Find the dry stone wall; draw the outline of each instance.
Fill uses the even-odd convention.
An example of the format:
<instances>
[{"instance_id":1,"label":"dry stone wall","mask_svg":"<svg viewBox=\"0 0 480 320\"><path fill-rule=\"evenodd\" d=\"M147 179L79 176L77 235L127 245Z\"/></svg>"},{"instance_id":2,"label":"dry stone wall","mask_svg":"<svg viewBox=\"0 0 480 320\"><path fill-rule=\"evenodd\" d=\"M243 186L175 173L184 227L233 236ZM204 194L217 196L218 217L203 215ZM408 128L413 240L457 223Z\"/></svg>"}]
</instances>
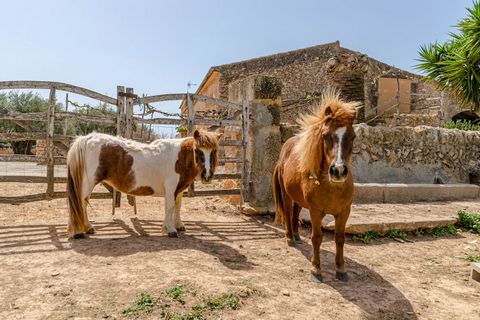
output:
<instances>
[{"instance_id":1,"label":"dry stone wall","mask_svg":"<svg viewBox=\"0 0 480 320\"><path fill-rule=\"evenodd\" d=\"M433 183L435 178L439 179L446 183L479 183L480 171L480 132L436 128L424 126L413 127L400 127L390 128L377 126L371 127L364 124L354 125L357 138L355 140L351 164L356 182L367 183ZM282 124L281 130L282 136L283 143L298 130L298 126Z\"/></svg>"}]
</instances>

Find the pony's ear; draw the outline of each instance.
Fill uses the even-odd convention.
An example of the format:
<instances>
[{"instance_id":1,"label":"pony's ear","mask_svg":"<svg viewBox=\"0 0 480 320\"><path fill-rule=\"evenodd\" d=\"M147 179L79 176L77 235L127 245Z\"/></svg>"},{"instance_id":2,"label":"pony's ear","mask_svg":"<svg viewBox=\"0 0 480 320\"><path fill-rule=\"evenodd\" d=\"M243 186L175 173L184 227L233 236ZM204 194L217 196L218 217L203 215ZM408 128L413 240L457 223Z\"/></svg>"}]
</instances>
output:
<instances>
[{"instance_id":1,"label":"pony's ear","mask_svg":"<svg viewBox=\"0 0 480 320\"><path fill-rule=\"evenodd\" d=\"M200 137L200 133L197 129L195 130L193 135L194 139L198 139Z\"/></svg>"},{"instance_id":2,"label":"pony's ear","mask_svg":"<svg viewBox=\"0 0 480 320\"><path fill-rule=\"evenodd\" d=\"M326 106L324 113L325 117L330 117L332 115L332 111L330 106Z\"/></svg>"},{"instance_id":3,"label":"pony's ear","mask_svg":"<svg viewBox=\"0 0 480 320\"><path fill-rule=\"evenodd\" d=\"M217 139L220 140L221 138L224 134L223 132L216 132Z\"/></svg>"}]
</instances>

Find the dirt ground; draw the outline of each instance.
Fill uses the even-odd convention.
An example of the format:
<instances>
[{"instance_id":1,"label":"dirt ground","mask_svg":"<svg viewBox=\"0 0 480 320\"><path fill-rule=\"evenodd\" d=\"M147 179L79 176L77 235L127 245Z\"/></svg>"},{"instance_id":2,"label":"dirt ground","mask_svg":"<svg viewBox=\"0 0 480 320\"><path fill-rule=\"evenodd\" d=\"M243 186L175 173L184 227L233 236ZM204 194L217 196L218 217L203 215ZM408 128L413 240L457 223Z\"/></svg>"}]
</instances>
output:
<instances>
[{"instance_id":1,"label":"dirt ground","mask_svg":"<svg viewBox=\"0 0 480 320\"><path fill-rule=\"evenodd\" d=\"M345 248L346 263L351 281L344 283L334 280L334 243L331 233L326 233L321 252L324 283L315 283L310 280L310 242L308 225L302 228L303 242L294 248L287 247L281 228L272 225L272 217L250 217L238 214L236 209L219 198L203 198L185 199L182 214L187 230L177 238L169 238L162 234L163 199L139 198L138 217L123 199L122 206L112 219L110 200L92 200L89 213L98 233L82 240L68 241L65 235L67 216L65 199L17 205L0 205L0 319L126 319L121 312L130 306L140 292L148 292L157 302L153 312L127 316L127 318L160 319L163 310L188 310L194 302L209 296L227 293L240 296L240 304L237 310L217 310L204 315L210 319L480 319L480 286L469 282L470 263L460 258L467 253L480 254L480 237L466 232L437 239L428 236L408 238L414 242L400 243L390 239L374 240L368 245L348 239ZM185 306L166 297L165 290L180 285L185 289ZM480 209L480 202L445 205L445 210L458 210L464 207ZM388 205L383 209L393 213L402 205ZM16 193L8 186L9 193Z\"/></svg>"}]
</instances>

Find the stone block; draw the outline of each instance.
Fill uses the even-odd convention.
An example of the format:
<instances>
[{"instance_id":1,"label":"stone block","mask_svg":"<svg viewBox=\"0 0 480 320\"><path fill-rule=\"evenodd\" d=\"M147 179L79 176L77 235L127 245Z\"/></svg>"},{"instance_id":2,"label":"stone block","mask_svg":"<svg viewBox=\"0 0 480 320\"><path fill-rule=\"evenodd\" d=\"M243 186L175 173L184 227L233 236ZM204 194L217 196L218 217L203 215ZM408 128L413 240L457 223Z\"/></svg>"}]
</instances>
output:
<instances>
[{"instance_id":1,"label":"stone block","mask_svg":"<svg viewBox=\"0 0 480 320\"><path fill-rule=\"evenodd\" d=\"M480 263L472 263L471 266L472 270L471 271L471 275L470 280L474 283L478 285L480 285Z\"/></svg>"}]
</instances>

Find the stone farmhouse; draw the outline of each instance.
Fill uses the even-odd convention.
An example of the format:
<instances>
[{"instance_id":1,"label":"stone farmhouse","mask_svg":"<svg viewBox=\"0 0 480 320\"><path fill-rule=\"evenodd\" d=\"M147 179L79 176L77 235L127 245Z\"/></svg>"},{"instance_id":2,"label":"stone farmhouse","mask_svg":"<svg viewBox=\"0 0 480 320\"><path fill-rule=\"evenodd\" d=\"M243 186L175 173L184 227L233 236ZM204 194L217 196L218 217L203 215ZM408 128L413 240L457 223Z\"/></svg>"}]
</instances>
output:
<instances>
[{"instance_id":1,"label":"stone farmhouse","mask_svg":"<svg viewBox=\"0 0 480 320\"><path fill-rule=\"evenodd\" d=\"M274 77L282 81L282 103L281 122L294 123L299 113L307 112L318 100L323 88L334 87L340 89L342 97L347 100L361 101L363 106L358 115L358 122L367 122L372 125L379 124L390 126L411 126L422 125L438 126L459 112L459 108L452 99L436 90L433 85L424 83L421 76L399 69L371 58L364 54L341 47L339 41L335 42L218 66L211 67L198 87L196 94L231 100L228 89L231 85L248 77L261 75ZM194 105L196 112L214 113L220 111L217 106L198 101ZM186 103L184 100L180 107L182 114L187 114Z\"/></svg>"}]
</instances>

